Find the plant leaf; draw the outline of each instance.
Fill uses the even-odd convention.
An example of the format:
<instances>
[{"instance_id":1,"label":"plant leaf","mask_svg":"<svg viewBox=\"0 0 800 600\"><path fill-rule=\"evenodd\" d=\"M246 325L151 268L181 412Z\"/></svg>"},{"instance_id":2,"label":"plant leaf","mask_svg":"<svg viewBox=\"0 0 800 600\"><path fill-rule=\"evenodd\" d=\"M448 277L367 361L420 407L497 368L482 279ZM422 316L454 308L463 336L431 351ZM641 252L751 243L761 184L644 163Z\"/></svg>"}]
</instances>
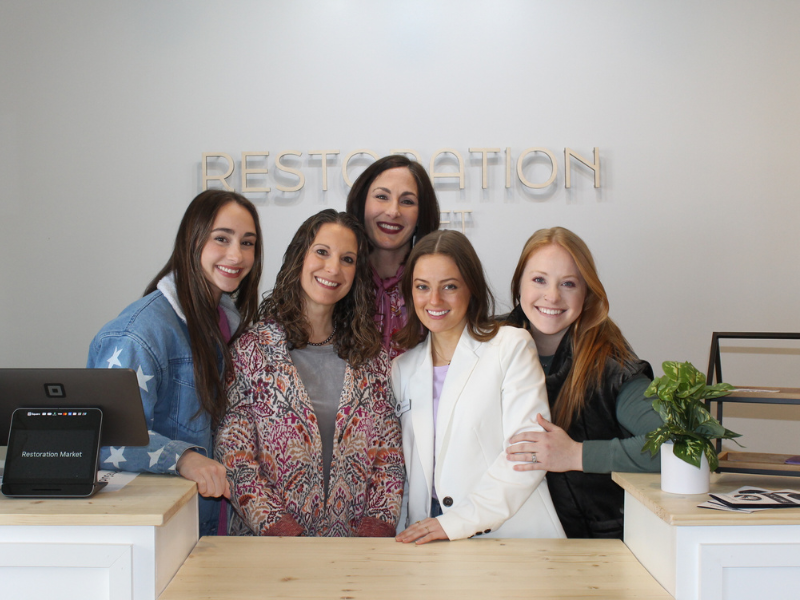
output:
<instances>
[{"instance_id":1,"label":"plant leaf","mask_svg":"<svg viewBox=\"0 0 800 600\"><path fill-rule=\"evenodd\" d=\"M712 472L717 470L719 463L718 456L715 449L710 442L704 447L704 451L709 464L709 468Z\"/></svg>"},{"instance_id":2,"label":"plant leaf","mask_svg":"<svg viewBox=\"0 0 800 600\"><path fill-rule=\"evenodd\" d=\"M659 384L661 378L655 378L650 384L644 393L646 397L653 397L657 395Z\"/></svg>"},{"instance_id":3,"label":"plant leaf","mask_svg":"<svg viewBox=\"0 0 800 600\"><path fill-rule=\"evenodd\" d=\"M646 442L642 448L642 452L649 451L651 456L655 456L658 452L662 444L670 439L670 430L668 425L664 424L655 430L646 434Z\"/></svg>"},{"instance_id":4,"label":"plant leaf","mask_svg":"<svg viewBox=\"0 0 800 600\"><path fill-rule=\"evenodd\" d=\"M735 388L731 385L727 383L720 383L713 386L707 386L703 397L707 399L712 399L721 397L729 395Z\"/></svg>"},{"instance_id":5,"label":"plant leaf","mask_svg":"<svg viewBox=\"0 0 800 600\"><path fill-rule=\"evenodd\" d=\"M699 399L702 395L702 391L705 386L705 382L700 382L680 391L679 397L684 398Z\"/></svg>"},{"instance_id":6,"label":"plant leaf","mask_svg":"<svg viewBox=\"0 0 800 600\"><path fill-rule=\"evenodd\" d=\"M678 383L673 381L668 380L664 381L662 378L662 382L658 386L657 394L659 398L668 403L674 402L675 393L678 388Z\"/></svg>"},{"instance_id":7,"label":"plant leaf","mask_svg":"<svg viewBox=\"0 0 800 600\"><path fill-rule=\"evenodd\" d=\"M695 432L709 439L716 439L720 438L725 439L724 435L727 430L723 427L714 419L710 421L701 424L695 428Z\"/></svg>"},{"instance_id":8,"label":"plant leaf","mask_svg":"<svg viewBox=\"0 0 800 600\"><path fill-rule=\"evenodd\" d=\"M684 461L697 467L700 467L701 461L701 456L704 449L701 442L699 440L689 439L674 442L673 452L676 456Z\"/></svg>"},{"instance_id":9,"label":"plant leaf","mask_svg":"<svg viewBox=\"0 0 800 600\"><path fill-rule=\"evenodd\" d=\"M662 369L666 378L673 380L678 380L678 367L680 363L672 361L666 361L662 363Z\"/></svg>"},{"instance_id":10,"label":"plant leaf","mask_svg":"<svg viewBox=\"0 0 800 600\"><path fill-rule=\"evenodd\" d=\"M668 422L669 414L668 403L663 402L660 398L656 397L652 402L652 406L654 410L658 413L664 423Z\"/></svg>"},{"instance_id":11,"label":"plant leaf","mask_svg":"<svg viewBox=\"0 0 800 600\"><path fill-rule=\"evenodd\" d=\"M671 428L671 440L677 441L676 436L687 435L698 440L727 439L738 437L736 433L726 429L708 412L702 401L707 398L715 399L728 394L734 387L727 383L720 383L713 386L708 386L704 375L689 362L664 361L663 366L665 375L656 379L648 387L648 393L658 395L653 401L653 408Z\"/></svg>"}]
</instances>

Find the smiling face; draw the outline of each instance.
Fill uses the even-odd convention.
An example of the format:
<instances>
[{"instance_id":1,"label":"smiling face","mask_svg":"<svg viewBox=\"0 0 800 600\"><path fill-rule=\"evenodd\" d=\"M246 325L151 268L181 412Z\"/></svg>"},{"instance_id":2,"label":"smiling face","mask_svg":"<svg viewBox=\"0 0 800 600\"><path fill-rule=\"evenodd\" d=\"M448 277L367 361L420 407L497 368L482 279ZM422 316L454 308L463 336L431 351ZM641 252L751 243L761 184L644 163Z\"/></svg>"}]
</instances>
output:
<instances>
[{"instance_id":1,"label":"smiling face","mask_svg":"<svg viewBox=\"0 0 800 600\"><path fill-rule=\"evenodd\" d=\"M408 252L417 222L419 209L418 192L416 181L408 168L400 167L386 170L375 178L369 188L364 209L364 224L368 237L377 249L388 251Z\"/></svg>"},{"instance_id":2,"label":"smiling face","mask_svg":"<svg viewBox=\"0 0 800 600\"><path fill-rule=\"evenodd\" d=\"M331 308L350 291L355 277L358 247L355 233L347 227L334 223L326 223L320 227L305 257L301 274L301 285L307 311L322 308Z\"/></svg>"},{"instance_id":3,"label":"smiling face","mask_svg":"<svg viewBox=\"0 0 800 600\"><path fill-rule=\"evenodd\" d=\"M429 254L419 258L414 266L412 295L416 314L423 325L433 334L449 334L460 336L467 322L467 315L471 294L455 262L448 256L441 254Z\"/></svg>"},{"instance_id":4,"label":"smiling face","mask_svg":"<svg viewBox=\"0 0 800 600\"><path fill-rule=\"evenodd\" d=\"M255 261L256 232L255 223L249 211L235 202L230 202L218 210L208 239L203 247L200 258L200 265L205 276L210 285L212 293L217 304L219 303L222 293L233 293L250 271Z\"/></svg>"},{"instance_id":5,"label":"smiling face","mask_svg":"<svg viewBox=\"0 0 800 600\"><path fill-rule=\"evenodd\" d=\"M534 252L525 264L520 286L520 303L524 312L532 326L532 334L539 352L543 356L549 356L554 354L568 327L577 320L581 313L586 295L587 286L572 257L561 245L549 244Z\"/></svg>"}]
</instances>

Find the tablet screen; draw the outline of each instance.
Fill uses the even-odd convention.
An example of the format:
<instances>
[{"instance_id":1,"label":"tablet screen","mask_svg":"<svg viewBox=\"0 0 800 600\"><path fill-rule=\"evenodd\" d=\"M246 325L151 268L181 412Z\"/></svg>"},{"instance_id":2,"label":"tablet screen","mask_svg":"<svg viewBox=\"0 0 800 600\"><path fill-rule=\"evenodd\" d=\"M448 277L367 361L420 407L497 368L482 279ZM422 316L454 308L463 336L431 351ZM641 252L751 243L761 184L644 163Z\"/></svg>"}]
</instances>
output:
<instances>
[{"instance_id":1,"label":"tablet screen","mask_svg":"<svg viewBox=\"0 0 800 600\"><path fill-rule=\"evenodd\" d=\"M96 465L99 447L99 436L103 413L98 409L34 409L17 409L13 414L3 482L3 493L11 495L82 495L85 488L94 484Z\"/></svg>"}]
</instances>

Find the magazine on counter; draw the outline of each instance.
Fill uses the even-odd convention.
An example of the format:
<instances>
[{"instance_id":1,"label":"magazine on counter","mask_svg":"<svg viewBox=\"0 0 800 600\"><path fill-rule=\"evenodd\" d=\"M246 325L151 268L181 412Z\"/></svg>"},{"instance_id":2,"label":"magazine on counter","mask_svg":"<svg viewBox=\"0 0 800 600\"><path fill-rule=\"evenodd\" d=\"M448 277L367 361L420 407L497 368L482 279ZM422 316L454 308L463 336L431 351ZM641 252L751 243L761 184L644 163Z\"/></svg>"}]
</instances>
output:
<instances>
[{"instance_id":1,"label":"magazine on counter","mask_svg":"<svg viewBox=\"0 0 800 600\"><path fill-rule=\"evenodd\" d=\"M791 508L800 507L800 491L788 489L782 490L770 490L754 486L744 486L728 494L710 493L711 501L700 505L701 507L725 510L745 510L749 511L778 508Z\"/></svg>"}]
</instances>

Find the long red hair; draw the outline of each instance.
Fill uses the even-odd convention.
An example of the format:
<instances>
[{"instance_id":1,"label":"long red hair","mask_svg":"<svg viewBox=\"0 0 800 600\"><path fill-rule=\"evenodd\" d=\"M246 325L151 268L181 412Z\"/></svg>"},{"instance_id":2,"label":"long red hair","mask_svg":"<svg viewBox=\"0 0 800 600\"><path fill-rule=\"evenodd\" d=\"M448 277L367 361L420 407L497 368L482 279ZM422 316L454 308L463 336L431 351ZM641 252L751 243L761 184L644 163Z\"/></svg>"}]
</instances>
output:
<instances>
[{"instance_id":1,"label":"long red hair","mask_svg":"<svg viewBox=\"0 0 800 600\"><path fill-rule=\"evenodd\" d=\"M606 361L610 358L622 363L636 358L619 328L609 317L609 303L604 287L600 281L592 254L582 239L571 231L562 227L537 230L527 241L523 249L512 279L511 290L515 308L519 307L521 282L526 263L533 254L545 246L555 244L566 250L573 259L586 285L587 289L581 313L570 327L573 363L553 408L554 423L566 430L583 409L588 391L600 385Z\"/></svg>"}]
</instances>

